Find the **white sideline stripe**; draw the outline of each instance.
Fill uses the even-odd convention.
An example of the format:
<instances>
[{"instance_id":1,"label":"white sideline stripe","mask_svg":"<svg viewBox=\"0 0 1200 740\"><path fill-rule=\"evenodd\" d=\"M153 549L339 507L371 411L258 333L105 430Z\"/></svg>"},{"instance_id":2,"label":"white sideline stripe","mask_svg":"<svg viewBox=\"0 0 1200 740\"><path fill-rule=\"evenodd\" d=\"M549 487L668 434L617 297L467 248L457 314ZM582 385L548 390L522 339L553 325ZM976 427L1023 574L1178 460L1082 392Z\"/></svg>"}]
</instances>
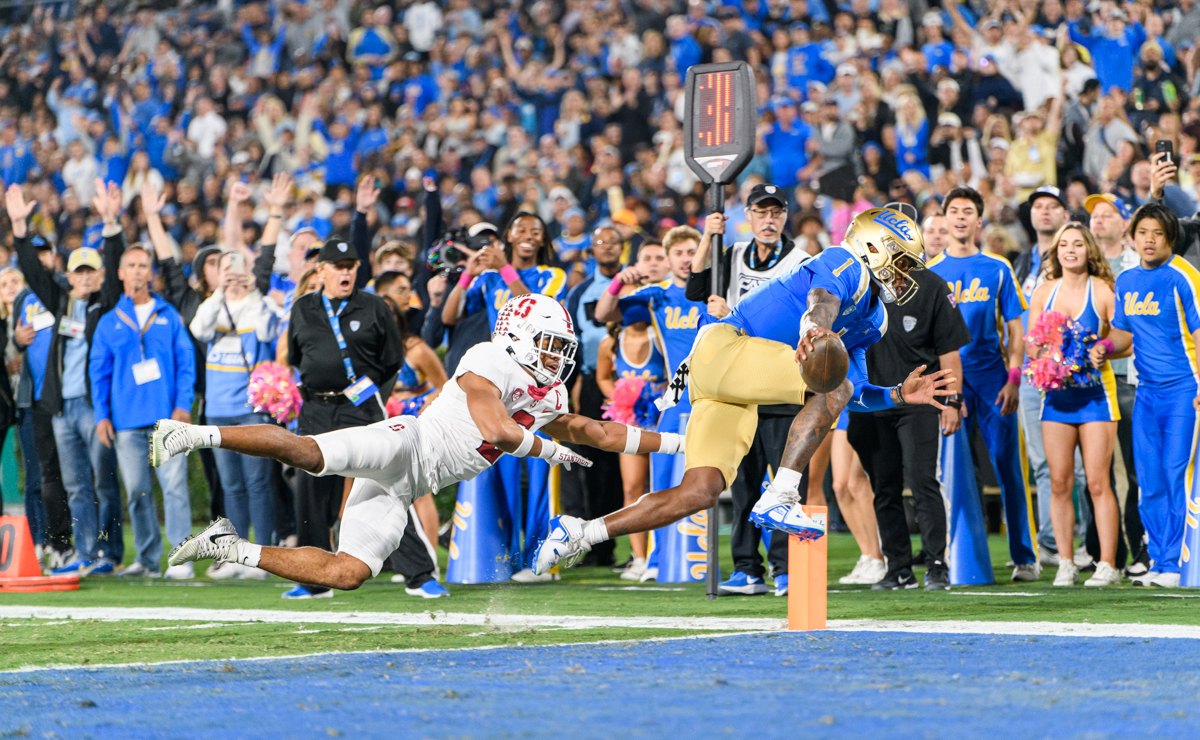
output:
<instances>
[{"instance_id":1,"label":"white sideline stripe","mask_svg":"<svg viewBox=\"0 0 1200 740\"><path fill-rule=\"evenodd\" d=\"M1126 623L1110 624L1036 622L940 621L900 621L863 619L865 620L829 620L828 630L851 632L863 631L878 632L896 632L934 634L972 634L1062 637L1155 638L1200 639L1200 626L1183 625Z\"/></svg>"},{"instance_id":2,"label":"white sideline stripe","mask_svg":"<svg viewBox=\"0 0 1200 740\"><path fill-rule=\"evenodd\" d=\"M198 622L375 625L428 626L487 626L509 628L557 627L575 629L622 628L732 631L771 631L785 629L787 620L777 618L659 617L615 617L485 614L433 612L410 613L368 612L312 612L256 609L232 610L189 608L62 607L0 606L0 618L75 619L92 619L106 621L194 621Z\"/></svg>"},{"instance_id":3,"label":"white sideline stripe","mask_svg":"<svg viewBox=\"0 0 1200 740\"><path fill-rule=\"evenodd\" d=\"M232 610L185 608L64 607L0 606L0 618L67 619L113 621L187 621L225 624L256 623L427 626L486 626L511 629L528 629L550 627L575 630L617 628L695 630L734 632L780 631L786 628L786 620L763 618L671 617L608 617L553 615L516 615L431 612L413 613L366 612L310 612L254 609ZM1200 639L1200 626L1182 625L1059 623L1053 622L932 621L865 620L830 620L827 628L832 631L864 631L936 634L972 634L1038 636L1155 638Z\"/></svg>"}]
</instances>

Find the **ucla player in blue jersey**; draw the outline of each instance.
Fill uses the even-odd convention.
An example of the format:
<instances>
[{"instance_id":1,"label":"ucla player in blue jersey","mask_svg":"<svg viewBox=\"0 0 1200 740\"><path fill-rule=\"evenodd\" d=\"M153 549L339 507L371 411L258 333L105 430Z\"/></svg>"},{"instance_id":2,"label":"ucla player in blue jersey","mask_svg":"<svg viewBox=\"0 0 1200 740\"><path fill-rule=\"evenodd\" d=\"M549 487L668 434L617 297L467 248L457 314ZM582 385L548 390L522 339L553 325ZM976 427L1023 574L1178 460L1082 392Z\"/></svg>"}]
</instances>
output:
<instances>
[{"instance_id":1,"label":"ucla player in blue jersey","mask_svg":"<svg viewBox=\"0 0 1200 740\"><path fill-rule=\"evenodd\" d=\"M858 410L876 410L906 403L942 406L936 398L953 394L949 368L923 377L919 366L901 383L890 388L872 386L866 378L865 350L888 330L884 302L907 303L917 288L908 272L923 269L923 240L915 221L895 210L875 208L856 216L841 246L825 250L818 257L752 291L721 322L705 327L698 337L689 360L689 395L693 409L686 436L687 470L679 487L644 495L637 503L601 519L587 521L565 516L556 517L535 558L535 571L544 572L560 561L570 562L597 543L632 532L651 530L712 506L721 492L731 484L756 432L758 404L805 404L792 426L780 468L750 516L759 525L809 538L824 535L825 523L814 521L800 510L798 488L802 471L847 404ZM819 336L838 337L850 355L849 377L831 392L805 397L806 386L797 363L806 359ZM673 380L669 395L679 394L681 387Z\"/></svg>"},{"instance_id":2,"label":"ucla player in blue jersey","mask_svg":"<svg viewBox=\"0 0 1200 740\"><path fill-rule=\"evenodd\" d=\"M1074 551L1075 510L1072 495L1075 484L1074 464L1076 448L1080 449L1101 551L1094 575L1084 583L1091 587L1119 585L1121 576L1115 565L1119 525L1119 506L1111 488L1110 473L1119 415L1115 377L1107 360L1099 363L1100 375L1095 383L1044 391L1041 414L1043 444L1051 478L1051 519L1056 542L1064 553ZM1030 304L1029 323L1032 331L1044 311L1052 311L1067 315L1091 336L1103 337L1109 333L1113 312L1112 273L1090 230L1078 222L1070 222L1060 228L1053 247L1046 253L1043 274L1047 281L1035 291ZM1061 557L1054 586L1074 586L1081 570L1071 558Z\"/></svg>"},{"instance_id":3,"label":"ucla player in blue jersey","mask_svg":"<svg viewBox=\"0 0 1200 740\"><path fill-rule=\"evenodd\" d=\"M973 340L959 351L963 370L963 401L966 407L966 418L978 424L999 482L1005 507L1010 553L1015 566L1012 576L1013 581L1037 581L1040 571L1033 540L1031 495L1026 474L1028 468L1016 414L1019 396L1020 370L1025 351L1021 315L1028 308L1007 259L982 251L976 244L977 234L982 225L983 199L971 188L955 188L948 193L943 205L949 234L947 249L927 262L929 268L947 282Z\"/></svg>"},{"instance_id":4,"label":"ucla player in blue jersey","mask_svg":"<svg viewBox=\"0 0 1200 740\"><path fill-rule=\"evenodd\" d=\"M481 311L487 311L489 327L494 329L498 312L513 295L539 293L563 302L567 292L567 276L561 268L552 267L546 228L540 217L529 213L517 214L505 230L505 247L490 246L480 250L469 258L461 278L445 300L442 312L443 324L453 326L464 316ZM538 542L545 533L549 515L548 465L544 461L503 456L485 476L498 475L502 483L512 521L509 545L515 579L519 581L533 580L531 571L526 567ZM528 474L528 498L521 497L521 465L526 466ZM526 534L522 544L521 530Z\"/></svg>"},{"instance_id":5,"label":"ucla player in blue jersey","mask_svg":"<svg viewBox=\"0 0 1200 740\"><path fill-rule=\"evenodd\" d=\"M668 231L663 239L670 277L662 282L641 287L624 298L617 298L624 285L637 285L644 277L638 266L619 272L595 307L597 320L622 320L624 312L639 309L637 316L648 312L664 353L667 374L672 376L690 352L700 327L712 322L704 303L687 300L686 287L692 261L701 237L700 232L689 226L678 226ZM651 491L668 490L674 483L675 456L656 453L650 456ZM656 431L678 433L684 417L691 414L691 404L685 401L661 413Z\"/></svg>"},{"instance_id":6,"label":"ucla player in blue jersey","mask_svg":"<svg viewBox=\"0 0 1200 740\"><path fill-rule=\"evenodd\" d=\"M1200 587L1200 497L1196 489L1196 456L1200 433L1196 411L1200 404L1200 360L1195 349L1200 341L1200 271L1172 252L1180 232L1175 214L1161 203L1151 203L1139 208L1132 218L1131 231L1140 265L1122 272L1116 281L1113 327L1106 341L1092 348L1093 364L1098 365L1107 357L1121 357L1133 350L1138 383L1133 419L1134 453L1139 485L1138 507L1148 538L1148 549L1152 564L1149 572L1132 580L1133 585Z\"/></svg>"}]
</instances>

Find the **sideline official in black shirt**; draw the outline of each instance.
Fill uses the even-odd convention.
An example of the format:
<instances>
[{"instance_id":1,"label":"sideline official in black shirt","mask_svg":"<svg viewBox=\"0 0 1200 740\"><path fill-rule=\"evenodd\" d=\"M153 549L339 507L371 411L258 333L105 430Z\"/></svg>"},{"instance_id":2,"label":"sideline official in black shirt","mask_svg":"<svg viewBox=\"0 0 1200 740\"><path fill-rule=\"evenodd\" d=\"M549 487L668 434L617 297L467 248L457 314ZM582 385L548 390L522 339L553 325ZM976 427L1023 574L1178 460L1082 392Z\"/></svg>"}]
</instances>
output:
<instances>
[{"instance_id":1,"label":"sideline official in black shirt","mask_svg":"<svg viewBox=\"0 0 1200 740\"><path fill-rule=\"evenodd\" d=\"M926 559L926 590L949 589L949 576L945 558L947 530L946 515L937 475L941 433L956 432L961 421L961 395L948 397L946 412L929 405L902 406L866 414L852 414L847 438L858 453L871 480L882 550L888 561L888 575L872 588L882 590L918 587L912 572L913 556L902 496L905 481L910 487ZM970 342L970 332L951 298L948 283L935 273L925 270L909 273L919 287L913 298L902 306L887 303L888 327L882 339L866 352L869 382L884 386L895 385L903 381L917 366L926 365L928 374L948 367L957 379L956 388L961 389L962 375L958 349Z\"/></svg>"},{"instance_id":2,"label":"sideline official in black shirt","mask_svg":"<svg viewBox=\"0 0 1200 740\"><path fill-rule=\"evenodd\" d=\"M344 241L328 241L320 248L318 269L324 289L295 299L288 330L288 357L291 364L299 369L304 400L298 421L299 434L312 435L378 422L386 418L384 394L403 363L403 343L387 303L377 296L354 288L359 263L352 248ZM298 545L331 549L331 529L338 516L343 496L344 478L337 476L315 477L297 470L296 505ZM347 389L367 377L378 391L360 394L357 406L346 394ZM307 598L300 590L308 590L308 598L328 590L308 586L288 592L298 598ZM335 321L341 333L344 350L333 327Z\"/></svg>"}]
</instances>

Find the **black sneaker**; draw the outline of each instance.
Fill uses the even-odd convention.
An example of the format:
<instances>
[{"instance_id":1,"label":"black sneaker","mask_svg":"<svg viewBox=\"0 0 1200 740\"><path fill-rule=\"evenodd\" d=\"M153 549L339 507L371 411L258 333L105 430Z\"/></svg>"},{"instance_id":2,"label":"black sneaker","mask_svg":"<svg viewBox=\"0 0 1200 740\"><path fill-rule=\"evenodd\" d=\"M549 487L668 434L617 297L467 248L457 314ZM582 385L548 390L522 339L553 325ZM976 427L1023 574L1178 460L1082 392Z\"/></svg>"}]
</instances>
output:
<instances>
[{"instance_id":1,"label":"black sneaker","mask_svg":"<svg viewBox=\"0 0 1200 740\"><path fill-rule=\"evenodd\" d=\"M920 586L909 569L894 573L889 573L880 581L872 585L871 590L891 590L914 589Z\"/></svg>"},{"instance_id":2,"label":"black sneaker","mask_svg":"<svg viewBox=\"0 0 1200 740\"><path fill-rule=\"evenodd\" d=\"M624 562L615 564L611 566L610 570L614 573L623 573L633 562L632 556Z\"/></svg>"},{"instance_id":3,"label":"black sneaker","mask_svg":"<svg viewBox=\"0 0 1200 740\"><path fill-rule=\"evenodd\" d=\"M927 567L924 584L924 591L948 591L951 587L949 577L948 568L946 564L940 561L936 561Z\"/></svg>"}]
</instances>

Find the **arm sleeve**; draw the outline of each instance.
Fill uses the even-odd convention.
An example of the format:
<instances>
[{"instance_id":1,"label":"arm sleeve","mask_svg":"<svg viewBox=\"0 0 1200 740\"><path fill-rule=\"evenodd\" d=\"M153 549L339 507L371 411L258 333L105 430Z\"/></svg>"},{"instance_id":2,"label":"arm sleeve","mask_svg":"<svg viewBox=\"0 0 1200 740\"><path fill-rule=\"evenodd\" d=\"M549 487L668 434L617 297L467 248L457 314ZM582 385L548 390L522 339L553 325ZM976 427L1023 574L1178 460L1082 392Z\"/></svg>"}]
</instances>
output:
<instances>
[{"instance_id":1,"label":"arm sleeve","mask_svg":"<svg viewBox=\"0 0 1200 740\"><path fill-rule=\"evenodd\" d=\"M287 360L288 364L295 368L299 368L302 360L303 354L301 345L297 338L302 332L303 328L303 320L297 312L297 305L294 303L288 322L287 329ZM297 317L301 319L299 323L296 321Z\"/></svg>"},{"instance_id":2,"label":"arm sleeve","mask_svg":"<svg viewBox=\"0 0 1200 740\"><path fill-rule=\"evenodd\" d=\"M62 289L54 280L51 274L43 266L38 259L36 250L27 234L26 238L14 239L14 244L18 257L19 266L24 275L29 288L39 301L50 311L54 311L59 305L62 293Z\"/></svg>"},{"instance_id":3,"label":"arm sleeve","mask_svg":"<svg viewBox=\"0 0 1200 740\"><path fill-rule=\"evenodd\" d=\"M261 249L253 264L252 273L255 279L255 286L260 293L265 296L270 292L271 276L273 272L277 244L261 244Z\"/></svg>"},{"instance_id":4,"label":"arm sleeve","mask_svg":"<svg viewBox=\"0 0 1200 740\"><path fill-rule=\"evenodd\" d=\"M176 370L176 395L174 403L175 408L191 411L194 399L194 389L196 377L196 357L194 347L186 329L183 325L181 317L177 315L174 336L174 350Z\"/></svg>"},{"instance_id":5,"label":"arm sleeve","mask_svg":"<svg viewBox=\"0 0 1200 740\"><path fill-rule=\"evenodd\" d=\"M355 283L357 290L365 287L370 280L372 275L370 263L370 253L371 237L365 214L355 210L351 228L350 237L351 245L355 250L359 260L359 265Z\"/></svg>"},{"instance_id":6,"label":"arm sleeve","mask_svg":"<svg viewBox=\"0 0 1200 740\"><path fill-rule=\"evenodd\" d=\"M92 391L92 399L96 421L111 420L111 384L113 367L111 350L103 339L102 332L98 330L94 336L90 350L88 368Z\"/></svg>"},{"instance_id":7,"label":"arm sleeve","mask_svg":"<svg viewBox=\"0 0 1200 740\"><path fill-rule=\"evenodd\" d=\"M688 300L698 302L706 302L710 294L711 282L711 268L707 268L700 272L691 272L688 277L685 292L685 296Z\"/></svg>"},{"instance_id":8,"label":"arm sleeve","mask_svg":"<svg viewBox=\"0 0 1200 740\"><path fill-rule=\"evenodd\" d=\"M1079 31L1078 26L1078 22L1071 22L1068 25L1070 39L1074 42L1080 44L1089 50L1095 45L1096 39L1090 36L1086 36Z\"/></svg>"},{"instance_id":9,"label":"arm sleeve","mask_svg":"<svg viewBox=\"0 0 1200 740\"><path fill-rule=\"evenodd\" d=\"M440 307L432 307L427 312L421 330L421 339L433 349L440 347L444 340L445 332L445 327L441 319L441 312Z\"/></svg>"},{"instance_id":10,"label":"arm sleeve","mask_svg":"<svg viewBox=\"0 0 1200 740\"><path fill-rule=\"evenodd\" d=\"M890 388L877 386L870 384L867 379L866 358L866 347L857 347L849 351L849 357L850 361L848 377L854 384L854 393L848 406L851 411L864 412L892 408L894 404L891 399Z\"/></svg>"},{"instance_id":11,"label":"arm sleeve","mask_svg":"<svg viewBox=\"0 0 1200 740\"><path fill-rule=\"evenodd\" d=\"M104 252L103 259L105 271L104 281L101 290L101 298L105 305L115 305L123 292L123 286L118 274L120 262L126 247L126 239L123 228L114 234L106 235L104 239Z\"/></svg>"}]
</instances>

